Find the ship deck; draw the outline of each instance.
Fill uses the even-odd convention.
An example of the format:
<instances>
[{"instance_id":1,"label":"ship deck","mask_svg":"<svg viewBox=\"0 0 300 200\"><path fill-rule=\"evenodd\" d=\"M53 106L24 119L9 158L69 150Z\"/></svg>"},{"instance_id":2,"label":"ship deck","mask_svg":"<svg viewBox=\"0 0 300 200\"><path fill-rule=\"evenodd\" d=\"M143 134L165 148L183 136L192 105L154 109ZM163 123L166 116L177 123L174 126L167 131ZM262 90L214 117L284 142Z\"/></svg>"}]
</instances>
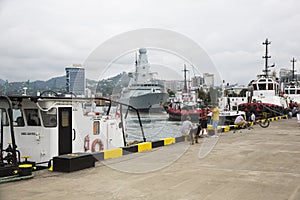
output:
<instances>
[{"instance_id":1,"label":"ship deck","mask_svg":"<svg viewBox=\"0 0 300 200\"><path fill-rule=\"evenodd\" d=\"M66 200L70 199L120 199L124 200L145 199L203 199L207 200L230 199L249 199L264 200L268 199L277 200L286 199L293 200L300 199L300 128L295 119L273 121L268 128L262 128L257 125L253 129L235 133L231 131L224 133L218 138L207 138L201 139L199 144L191 145L187 142L183 142L121 157L97 162L96 167L70 173L50 172L46 170L34 172L35 177L32 179L2 184L0 188L1 199L36 199L40 200L62 198ZM202 152L213 147L207 155Z\"/></svg>"}]
</instances>

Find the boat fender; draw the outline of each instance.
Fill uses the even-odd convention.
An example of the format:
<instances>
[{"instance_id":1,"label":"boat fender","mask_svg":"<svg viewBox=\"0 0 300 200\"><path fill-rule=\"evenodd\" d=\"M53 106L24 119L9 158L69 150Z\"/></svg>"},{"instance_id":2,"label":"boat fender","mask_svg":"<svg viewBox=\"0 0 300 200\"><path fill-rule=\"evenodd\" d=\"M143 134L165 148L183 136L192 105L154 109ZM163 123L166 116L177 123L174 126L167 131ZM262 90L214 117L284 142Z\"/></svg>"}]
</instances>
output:
<instances>
[{"instance_id":1,"label":"boat fender","mask_svg":"<svg viewBox=\"0 0 300 200\"><path fill-rule=\"evenodd\" d=\"M96 146L98 143L99 147L99 150L98 151L104 150L104 147L102 141L99 139L95 139L92 144L92 146L91 151L94 152L96 151Z\"/></svg>"}]
</instances>

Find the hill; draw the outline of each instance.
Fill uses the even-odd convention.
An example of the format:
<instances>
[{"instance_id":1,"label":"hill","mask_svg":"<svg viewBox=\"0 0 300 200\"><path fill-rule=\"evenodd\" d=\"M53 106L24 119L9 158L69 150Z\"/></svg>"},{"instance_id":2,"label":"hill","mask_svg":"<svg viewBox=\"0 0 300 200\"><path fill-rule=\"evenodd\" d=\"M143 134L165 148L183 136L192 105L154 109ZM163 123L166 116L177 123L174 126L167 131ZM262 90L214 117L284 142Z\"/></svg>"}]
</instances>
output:
<instances>
[{"instance_id":1,"label":"hill","mask_svg":"<svg viewBox=\"0 0 300 200\"><path fill-rule=\"evenodd\" d=\"M36 95L38 91L43 91L50 90L54 91L58 93L62 93L66 91L66 79L64 75L59 77L55 77L45 81L40 80L36 81L30 82L30 80L21 82L9 82L5 85L6 81L0 79L0 94L15 95L21 95L23 92L23 88L26 87L28 95ZM86 79L86 87L91 90L92 94L100 93L104 96L109 96L115 91L119 92L122 88L127 86L129 81L128 75L124 72L113 77L99 81L92 80L90 79Z\"/></svg>"}]
</instances>

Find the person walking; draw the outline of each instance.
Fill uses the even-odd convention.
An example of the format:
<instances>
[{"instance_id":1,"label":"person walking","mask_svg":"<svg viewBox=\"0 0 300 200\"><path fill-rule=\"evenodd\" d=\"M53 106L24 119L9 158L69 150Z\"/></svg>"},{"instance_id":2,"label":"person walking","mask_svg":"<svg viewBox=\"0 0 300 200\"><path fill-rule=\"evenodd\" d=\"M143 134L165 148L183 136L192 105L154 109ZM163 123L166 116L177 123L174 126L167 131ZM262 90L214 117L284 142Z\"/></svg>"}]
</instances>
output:
<instances>
[{"instance_id":1,"label":"person walking","mask_svg":"<svg viewBox=\"0 0 300 200\"><path fill-rule=\"evenodd\" d=\"M205 106L202 110L202 111L199 117L199 121L197 131L195 135L195 143L198 143L198 138L203 138L204 136L203 137L204 133L204 131L205 129L207 134L207 109ZM200 134L201 131L201 136Z\"/></svg>"},{"instance_id":2,"label":"person walking","mask_svg":"<svg viewBox=\"0 0 300 200\"><path fill-rule=\"evenodd\" d=\"M202 128L201 127L201 113L199 116L199 120L196 133L195 136L195 143L198 143L198 139Z\"/></svg>"},{"instance_id":3,"label":"person walking","mask_svg":"<svg viewBox=\"0 0 300 200\"><path fill-rule=\"evenodd\" d=\"M194 143L193 129L193 125L191 121L191 117L189 116L187 116L185 121L183 123L181 128L181 132L183 136L185 136L189 135L189 140L191 145L195 144Z\"/></svg>"},{"instance_id":4,"label":"person walking","mask_svg":"<svg viewBox=\"0 0 300 200\"><path fill-rule=\"evenodd\" d=\"M212 126L214 130L215 136L216 138L217 136L217 131L219 130L217 130L219 119L219 109L217 105L218 104L215 104L212 111Z\"/></svg>"}]
</instances>

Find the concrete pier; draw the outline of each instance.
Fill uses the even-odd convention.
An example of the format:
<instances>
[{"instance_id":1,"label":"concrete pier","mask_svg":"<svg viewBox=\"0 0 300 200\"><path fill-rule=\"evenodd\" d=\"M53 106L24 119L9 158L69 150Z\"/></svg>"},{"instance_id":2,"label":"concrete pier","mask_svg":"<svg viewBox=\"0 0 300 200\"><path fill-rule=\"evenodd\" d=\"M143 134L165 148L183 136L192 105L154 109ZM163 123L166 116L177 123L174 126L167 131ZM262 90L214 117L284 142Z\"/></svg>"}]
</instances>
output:
<instances>
[{"instance_id":1,"label":"concrete pier","mask_svg":"<svg viewBox=\"0 0 300 200\"><path fill-rule=\"evenodd\" d=\"M175 200L173 199L190 200L194 199L217 200L221 199L252 200L280 200L284 199L291 200L300 200L300 128L295 119L281 120L272 122L268 128L262 128L257 125L253 129L235 133L231 131L224 133L217 138L207 138L201 139L199 144L191 145L187 142L182 142L138 153L131 154L113 159L97 162L96 167L70 173L50 172L46 170L34 172L35 177L32 179L7 183L0 185L0 198L10 200L17 199L28 200L35 199L39 200L58 199L70 200L77 199L114 199L118 200L151 199ZM211 147L211 151L207 155L201 152Z\"/></svg>"}]
</instances>

